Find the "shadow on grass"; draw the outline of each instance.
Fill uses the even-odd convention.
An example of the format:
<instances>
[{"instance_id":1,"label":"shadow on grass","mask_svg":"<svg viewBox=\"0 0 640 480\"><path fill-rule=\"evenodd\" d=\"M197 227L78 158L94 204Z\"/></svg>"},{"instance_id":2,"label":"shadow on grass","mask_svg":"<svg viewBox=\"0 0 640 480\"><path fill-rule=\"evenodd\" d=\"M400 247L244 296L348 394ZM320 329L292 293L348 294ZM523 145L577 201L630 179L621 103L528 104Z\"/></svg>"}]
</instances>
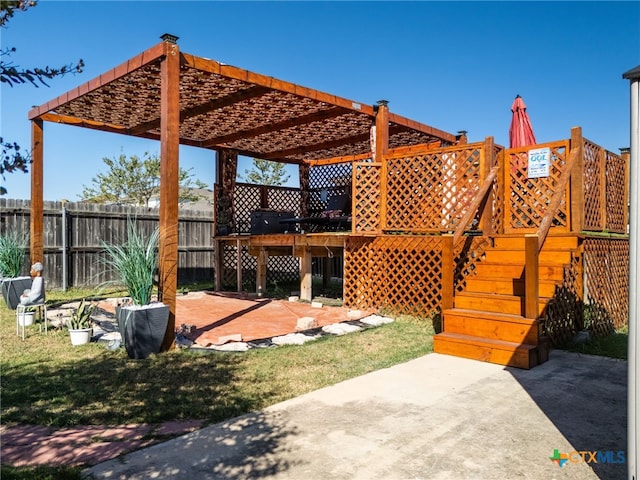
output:
<instances>
[{"instance_id":1,"label":"shadow on grass","mask_svg":"<svg viewBox=\"0 0 640 480\"><path fill-rule=\"evenodd\" d=\"M122 350L115 353L101 352L93 357L53 362L30 361L3 364L2 423L36 424L63 427L87 424L156 423L168 420L187 419L199 419L214 422L247 412L259 405L262 399L270 393L237 388L243 360L242 356L226 355L199 355L179 351L151 357L146 361L131 361Z\"/></svg>"},{"instance_id":2,"label":"shadow on grass","mask_svg":"<svg viewBox=\"0 0 640 480\"><path fill-rule=\"evenodd\" d=\"M281 441L294 433L261 413L246 413L264 407L264 399L274 394L264 383L258 388L254 388L242 369L245 355L203 355L178 351L152 357L144 361L132 361L120 352L99 352L96 357L55 363L39 362L26 362L3 366L2 420L4 425L19 424L34 424L64 427L83 425L116 425L136 423L155 424L165 421L183 419L202 419L211 423L229 419L210 436L198 431L181 438L178 448L184 450L185 465L190 465L193 460L218 478L256 478L271 475L288 467L286 456L275 454L282 451ZM59 477L55 468L45 467L40 471L29 469L7 469L5 464L2 478L66 478L64 471ZM159 458L145 465L151 476L175 474L181 465L169 465ZM66 465L74 465L75 446L71 445L64 451L57 452Z\"/></svg>"}]
</instances>

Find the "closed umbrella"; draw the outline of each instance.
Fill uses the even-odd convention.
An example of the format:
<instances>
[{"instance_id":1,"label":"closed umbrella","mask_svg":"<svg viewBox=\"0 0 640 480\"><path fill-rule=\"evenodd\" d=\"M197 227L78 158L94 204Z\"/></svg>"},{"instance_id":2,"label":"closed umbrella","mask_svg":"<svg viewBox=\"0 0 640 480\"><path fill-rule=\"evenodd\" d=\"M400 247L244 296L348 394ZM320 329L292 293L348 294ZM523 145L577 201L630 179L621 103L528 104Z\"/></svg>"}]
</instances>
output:
<instances>
[{"instance_id":1,"label":"closed umbrella","mask_svg":"<svg viewBox=\"0 0 640 480\"><path fill-rule=\"evenodd\" d=\"M513 112L512 119L509 131L510 148L516 148L537 144L529 116L526 111L526 106L520 95L517 95L512 105L511 110Z\"/></svg>"}]
</instances>

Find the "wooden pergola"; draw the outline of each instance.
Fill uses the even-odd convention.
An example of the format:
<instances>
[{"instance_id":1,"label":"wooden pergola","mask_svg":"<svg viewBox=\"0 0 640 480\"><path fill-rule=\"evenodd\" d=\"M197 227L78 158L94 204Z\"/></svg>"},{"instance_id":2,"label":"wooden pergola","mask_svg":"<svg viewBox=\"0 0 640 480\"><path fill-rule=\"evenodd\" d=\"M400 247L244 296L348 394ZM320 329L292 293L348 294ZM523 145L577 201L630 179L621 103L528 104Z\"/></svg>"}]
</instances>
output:
<instances>
[{"instance_id":1,"label":"wooden pergola","mask_svg":"<svg viewBox=\"0 0 640 480\"><path fill-rule=\"evenodd\" d=\"M179 51L175 36L164 34L161 42L113 69L29 111L32 128L31 211L30 245L32 262L43 260L43 127L44 121L157 140L161 143L159 274L159 291L161 300L170 307L171 315L163 350L170 348L174 338L178 253L178 200L179 144L189 145L221 152L217 166L219 176L225 160L240 155L301 165L319 165L372 158L375 163L391 148L422 145L452 145L458 140L454 135L389 112L387 102L381 100L375 107Z\"/></svg>"}]
</instances>

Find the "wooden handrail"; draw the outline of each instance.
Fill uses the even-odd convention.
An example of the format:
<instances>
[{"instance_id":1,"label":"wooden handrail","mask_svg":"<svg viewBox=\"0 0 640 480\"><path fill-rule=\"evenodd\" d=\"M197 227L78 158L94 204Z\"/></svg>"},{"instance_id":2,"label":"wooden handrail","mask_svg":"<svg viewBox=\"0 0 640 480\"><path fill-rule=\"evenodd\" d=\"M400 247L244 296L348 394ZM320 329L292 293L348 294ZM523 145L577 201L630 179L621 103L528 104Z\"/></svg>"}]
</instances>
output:
<instances>
[{"instance_id":1,"label":"wooden handrail","mask_svg":"<svg viewBox=\"0 0 640 480\"><path fill-rule=\"evenodd\" d=\"M499 166L495 165L491 170L485 179L479 190L476 193L469 207L463 216L453 235L453 243L456 244L463 234L465 229L471 220L475 215L479 207L484 200L499 172Z\"/></svg>"},{"instance_id":2,"label":"wooden handrail","mask_svg":"<svg viewBox=\"0 0 640 480\"><path fill-rule=\"evenodd\" d=\"M525 236L525 291L524 314L525 318L538 318L539 289L539 254L543 246L556 213L562 202L566 189L569 184L574 166L578 161L581 154L581 149L579 146L571 149L568 160L556 186L554 193L544 216L536 233Z\"/></svg>"},{"instance_id":3,"label":"wooden handrail","mask_svg":"<svg viewBox=\"0 0 640 480\"><path fill-rule=\"evenodd\" d=\"M545 241L556 213L560 206L565 195L566 188L569 183L574 165L577 163L580 153L580 148L575 147L571 149L568 160L555 188L555 190L544 217L543 218L537 231L538 241L538 251L540 251Z\"/></svg>"}]
</instances>

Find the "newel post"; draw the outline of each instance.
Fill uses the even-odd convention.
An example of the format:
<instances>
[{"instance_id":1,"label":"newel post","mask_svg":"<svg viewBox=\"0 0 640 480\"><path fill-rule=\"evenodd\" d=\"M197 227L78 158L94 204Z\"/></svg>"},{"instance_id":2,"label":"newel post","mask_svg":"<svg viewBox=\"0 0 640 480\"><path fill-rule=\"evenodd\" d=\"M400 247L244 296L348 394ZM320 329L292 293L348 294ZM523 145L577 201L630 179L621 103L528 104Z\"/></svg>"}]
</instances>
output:
<instances>
[{"instance_id":1,"label":"newel post","mask_svg":"<svg viewBox=\"0 0 640 480\"><path fill-rule=\"evenodd\" d=\"M389 113L387 100L379 100L376 106L375 129L375 153L373 161L381 165L380 194L380 230L387 229L387 191L388 185L386 155L388 150L389 138Z\"/></svg>"},{"instance_id":2,"label":"newel post","mask_svg":"<svg viewBox=\"0 0 640 480\"><path fill-rule=\"evenodd\" d=\"M441 268L442 290L442 311L453 308L454 304L454 273L455 269L454 258L454 238L453 234L444 234L442 237L442 263Z\"/></svg>"},{"instance_id":3,"label":"newel post","mask_svg":"<svg viewBox=\"0 0 640 480\"><path fill-rule=\"evenodd\" d=\"M539 255L538 234L526 234L525 239L525 309L524 314L525 318L534 319L538 318L539 290Z\"/></svg>"},{"instance_id":4,"label":"newel post","mask_svg":"<svg viewBox=\"0 0 640 480\"><path fill-rule=\"evenodd\" d=\"M583 231L584 219L584 141L582 135L582 131L581 127L573 127L571 131L570 150L577 148L579 149L578 159L573 168L571 173L570 190L571 203L570 208L570 231L576 233ZM567 152L567 159L571 153Z\"/></svg>"},{"instance_id":5,"label":"newel post","mask_svg":"<svg viewBox=\"0 0 640 480\"><path fill-rule=\"evenodd\" d=\"M494 153L494 137L490 136L485 138L484 147L484 154L482 157L480 168L480 179L481 177L480 186L483 182L488 176L494 164L494 160L498 160ZM484 236L491 235L492 226L493 208L486 208L487 202L492 205L491 199L494 194L490 194L485 197L486 199L481 205L482 213L478 230L482 231Z\"/></svg>"}]
</instances>

